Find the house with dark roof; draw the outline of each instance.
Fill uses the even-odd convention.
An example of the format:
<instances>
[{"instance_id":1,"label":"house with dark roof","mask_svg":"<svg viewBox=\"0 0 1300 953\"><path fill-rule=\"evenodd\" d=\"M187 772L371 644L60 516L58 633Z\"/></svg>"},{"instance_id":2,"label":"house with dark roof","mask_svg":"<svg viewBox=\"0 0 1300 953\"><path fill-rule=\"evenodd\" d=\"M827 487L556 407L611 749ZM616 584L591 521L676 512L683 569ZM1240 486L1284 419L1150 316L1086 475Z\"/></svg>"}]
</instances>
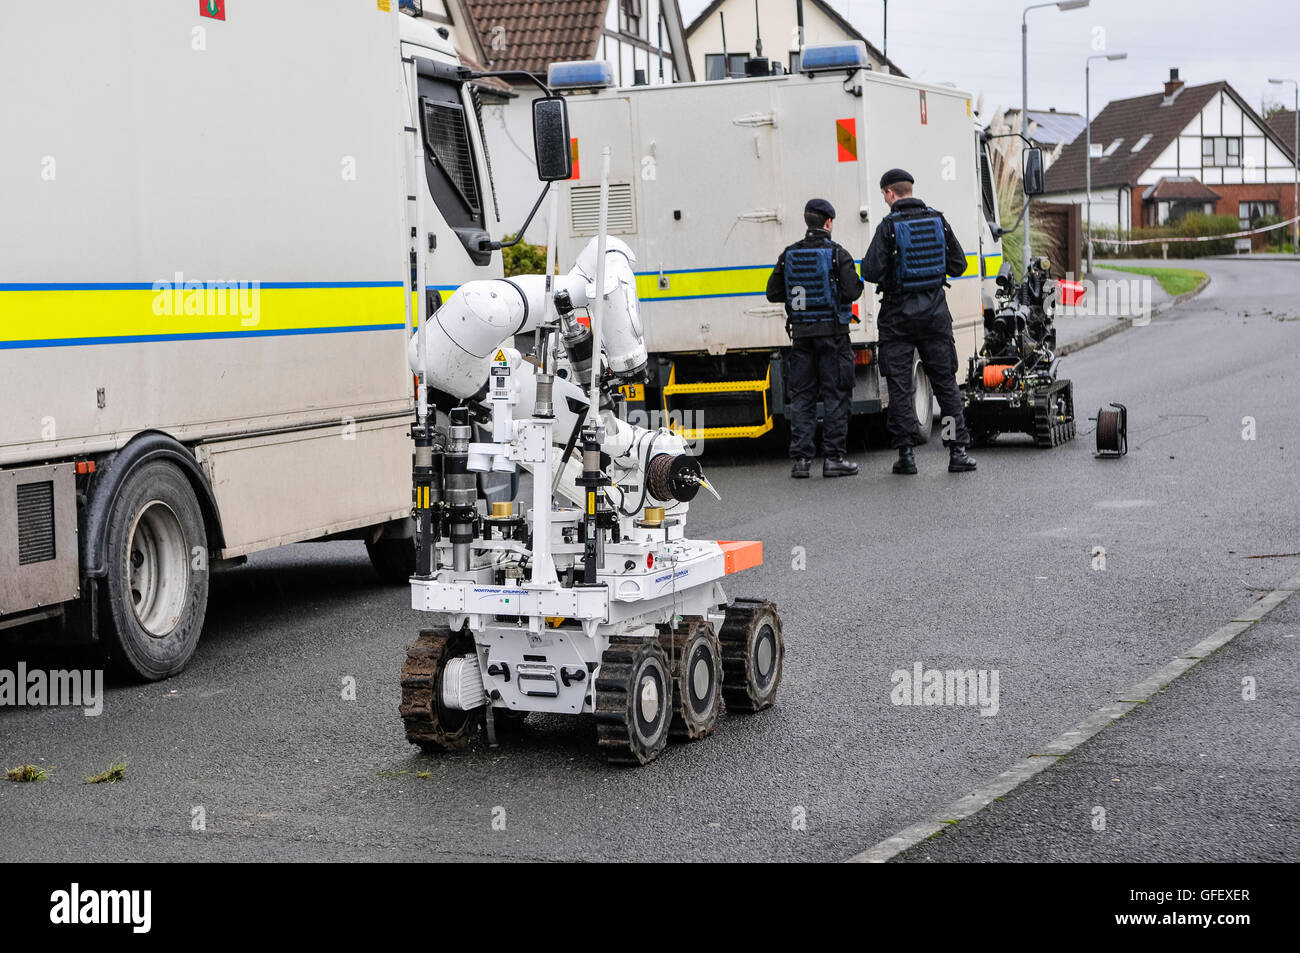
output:
<instances>
[{"instance_id":1,"label":"house with dark roof","mask_svg":"<svg viewBox=\"0 0 1300 953\"><path fill-rule=\"evenodd\" d=\"M746 63L760 55L786 72L798 71L801 45L798 27L797 0L712 0L686 29L695 75L703 81L745 76ZM804 24L802 45L852 40L865 42L873 70L906 75L833 7L823 0L802 0Z\"/></svg>"},{"instance_id":2,"label":"house with dark roof","mask_svg":"<svg viewBox=\"0 0 1300 953\"><path fill-rule=\"evenodd\" d=\"M618 85L655 84L688 81L694 79L678 0L441 0L463 31L474 58L490 70L519 70L545 79L552 63L579 60L609 60ZM509 95L493 101L484 96L484 125L501 215L497 238L521 227L541 190L533 156L531 103L541 92L523 78L509 80ZM527 232L527 240L537 244L547 240L546 207L544 203Z\"/></svg>"},{"instance_id":3,"label":"house with dark roof","mask_svg":"<svg viewBox=\"0 0 1300 953\"><path fill-rule=\"evenodd\" d=\"M1173 68L1162 92L1110 102L1091 123L1092 220L1095 226L1124 229L1165 224L1193 211L1234 215L1246 229L1264 215L1294 216L1292 186L1296 178L1289 147L1226 81L1187 87ZM1086 199L1086 137L1080 134L1062 153L1045 175L1046 191L1041 200L1083 204Z\"/></svg>"}]
</instances>

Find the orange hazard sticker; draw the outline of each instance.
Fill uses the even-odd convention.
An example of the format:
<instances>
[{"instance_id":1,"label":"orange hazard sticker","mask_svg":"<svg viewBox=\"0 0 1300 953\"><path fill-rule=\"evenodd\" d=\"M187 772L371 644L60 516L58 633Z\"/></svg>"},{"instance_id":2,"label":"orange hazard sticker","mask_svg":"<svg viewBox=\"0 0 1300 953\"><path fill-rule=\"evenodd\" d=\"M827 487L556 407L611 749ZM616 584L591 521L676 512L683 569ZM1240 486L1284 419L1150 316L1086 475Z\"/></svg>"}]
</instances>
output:
<instances>
[{"instance_id":1,"label":"orange hazard sticker","mask_svg":"<svg viewBox=\"0 0 1300 953\"><path fill-rule=\"evenodd\" d=\"M572 174L569 180L576 180L580 179L579 151L579 140L575 137L571 139L571 156Z\"/></svg>"},{"instance_id":2,"label":"orange hazard sticker","mask_svg":"<svg viewBox=\"0 0 1300 953\"><path fill-rule=\"evenodd\" d=\"M858 160L858 142L856 132L856 120L852 118L836 120L836 133L839 162L853 162Z\"/></svg>"}]
</instances>

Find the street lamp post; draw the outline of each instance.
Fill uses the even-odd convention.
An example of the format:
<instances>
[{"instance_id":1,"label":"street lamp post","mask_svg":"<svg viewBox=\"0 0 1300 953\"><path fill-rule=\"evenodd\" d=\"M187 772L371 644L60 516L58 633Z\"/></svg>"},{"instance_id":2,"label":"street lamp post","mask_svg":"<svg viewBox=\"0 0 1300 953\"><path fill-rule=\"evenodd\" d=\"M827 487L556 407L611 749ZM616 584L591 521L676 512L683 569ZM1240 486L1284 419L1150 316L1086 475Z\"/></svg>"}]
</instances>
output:
<instances>
[{"instance_id":1,"label":"street lamp post","mask_svg":"<svg viewBox=\"0 0 1300 953\"><path fill-rule=\"evenodd\" d=\"M1295 180L1293 186L1293 217L1300 217L1300 81L1293 79L1270 78L1269 82L1273 84L1280 84L1290 83L1296 88L1295 101L1295 110L1293 114L1293 165L1295 172ZM1300 255L1300 220L1293 224L1293 251Z\"/></svg>"},{"instance_id":2,"label":"street lamp post","mask_svg":"<svg viewBox=\"0 0 1300 953\"><path fill-rule=\"evenodd\" d=\"M1091 123L1090 100L1090 63L1096 59L1104 59L1115 61L1126 59L1127 53L1117 53L1113 54L1098 54L1087 57L1085 65L1085 118L1086 140L1086 219L1087 241L1087 275L1091 275L1093 271L1094 259L1093 242L1091 232L1091 142L1090 129Z\"/></svg>"},{"instance_id":3,"label":"street lamp post","mask_svg":"<svg viewBox=\"0 0 1300 953\"><path fill-rule=\"evenodd\" d=\"M1027 52L1027 15L1030 10L1047 7L1055 7L1059 10L1065 11L1087 7L1091 0L1056 0L1056 2L1038 3L1025 7L1022 14L1022 112L1021 133L1026 139L1028 134ZM1028 273L1031 254L1030 245L1030 196L1024 195L1024 229L1022 253L1022 276Z\"/></svg>"}]
</instances>

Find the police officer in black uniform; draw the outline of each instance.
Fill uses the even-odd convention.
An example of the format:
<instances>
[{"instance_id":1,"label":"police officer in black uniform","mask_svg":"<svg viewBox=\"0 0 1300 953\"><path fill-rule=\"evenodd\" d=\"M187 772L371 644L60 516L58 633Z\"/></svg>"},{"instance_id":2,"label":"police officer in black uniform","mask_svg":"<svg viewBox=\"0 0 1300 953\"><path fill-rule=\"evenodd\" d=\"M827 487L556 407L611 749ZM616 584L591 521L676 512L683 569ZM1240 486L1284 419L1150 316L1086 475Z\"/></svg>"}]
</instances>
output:
<instances>
[{"instance_id":1,"label":"police officer in black uniform","mask_svg":"<svg viewBox=\"0 0 1300 953\"><path fill-rule=\"evenodd\" d=\"M834 477L857 474L858 464L844 459L854 380L854 359L849 337L853 302L860 297L864 288L851 253L830 239L836 210L825 199L811 199L803 212L807 231L803 239L782 251L767 285L766 300L785 303L787 332L792 340L788 365L790 401L787 415L791 429L792 478L809 478L811 461L815 454L816 405L820 395L823 406L823 477Z\"/></svg>"},{"instance_id":2,"label":"police officer in black uniform","mask_svg":"<svg viewBox=\"0 0 1300 953\"><path fill-rule=\"evenodd\" d=\"M923 442L915 410L912 357L914 348L937 396L946 427L951 417L954 428L944 442L950 451L949 472L975 471L977 463L964 452L970 441L963 414L961 394L956 381L957 359L951 316L945 297L946 277L959 277L966 269L965 253L942 214L912 195L913 177L903 169L891 169L882 176L879 187L892 212L879 223L863 262L862 276L882 293L878 317L879 359L889 392L888 428L899 457L892 468L895 474L917 473L913 447Z\"/></svg>"}]
</instances>

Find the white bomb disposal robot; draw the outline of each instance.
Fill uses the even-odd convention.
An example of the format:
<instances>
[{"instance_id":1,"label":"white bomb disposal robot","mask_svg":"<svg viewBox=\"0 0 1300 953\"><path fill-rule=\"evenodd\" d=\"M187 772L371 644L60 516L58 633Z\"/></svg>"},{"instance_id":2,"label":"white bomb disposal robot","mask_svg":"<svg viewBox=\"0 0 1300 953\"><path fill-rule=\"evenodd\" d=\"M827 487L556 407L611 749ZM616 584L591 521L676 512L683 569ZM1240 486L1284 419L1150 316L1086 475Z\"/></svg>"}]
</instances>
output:
<instances>
[{"instance_id":1,"label":"white bomb disposal robot","mask_svg":"<svg viewBox=\"0 0 1300 953\"><path fill-rule=\"evenodd\" d=\"M609 762L644 764L662 752L670 736L691 741L713 733L724 701L732 711L757 711L772 705L782 675L783 627L771 601L727 600L723 576L761 563L761 542L693 540L684 533L688 505L702 487L714 492L678 434L631 426L617 414L619 386L642 379L646 363L631 249L604 234L607 198L601 202L601 229L567 275L541 275L474 281L460 287L421 327L410 343L411 364L421 381L413 438L417 565L411 584L413 608L447 615L446 624L420 633L402 666L400 711L408 740L431 752L463 748L484 724L490 742L533 712L596 716L599 746ZM480 501L479 475L516 472L521 467L532 475L531 507ZM512 346L516 334L533 333L533 353L526 357ZM460 402L441 419L430 391Z\"/></svg>"}]
</instances>

